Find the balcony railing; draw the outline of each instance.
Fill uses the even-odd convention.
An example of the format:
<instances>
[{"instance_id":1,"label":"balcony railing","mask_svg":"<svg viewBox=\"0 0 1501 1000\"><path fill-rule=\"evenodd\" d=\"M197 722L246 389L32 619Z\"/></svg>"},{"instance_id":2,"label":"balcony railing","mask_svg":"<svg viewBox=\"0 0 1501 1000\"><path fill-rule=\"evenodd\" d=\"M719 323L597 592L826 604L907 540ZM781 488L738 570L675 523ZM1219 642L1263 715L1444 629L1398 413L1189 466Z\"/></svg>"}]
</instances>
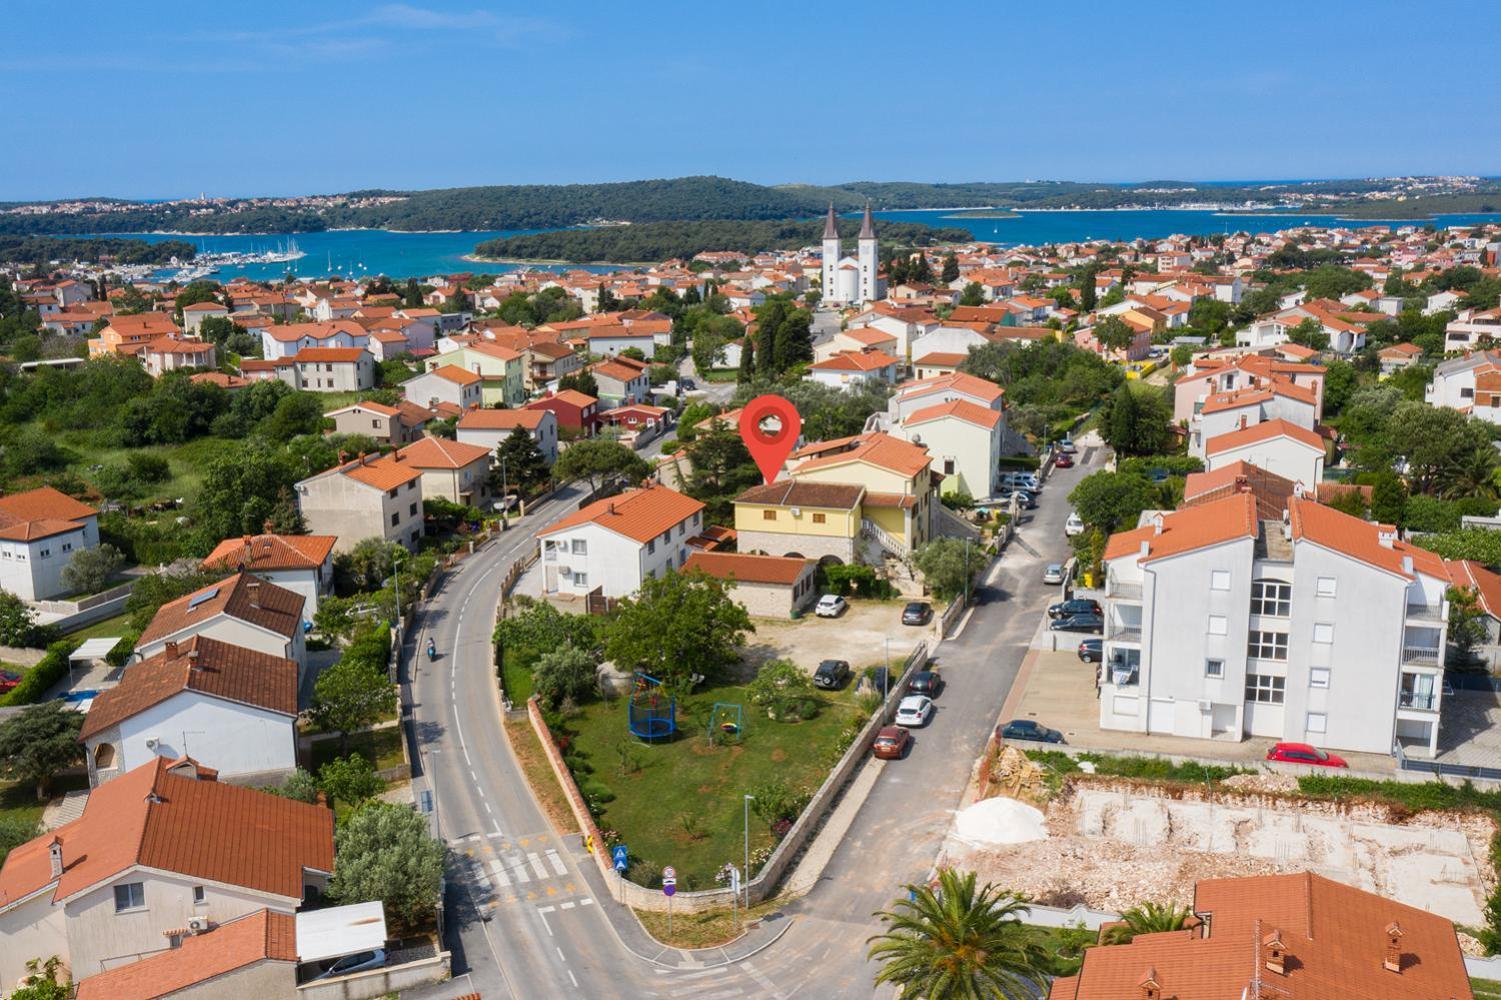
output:
<instances>
[{"instance_id":1,"label":"balcony railing","mask_svg":"<svg viewBox=\"0 0 1501 1000\"><path fill-rule=\"evenodd\" d=\"M1408 603L1406 610L1406 618L1437 623L1443 623L1445 619L1442 608L1431 605Z\"/></svg>"},{"instance_id":2,"label":"balcony railing","mask_svg":"<svg viewBox=\"0 0 1501 1000\"><path fill-rule=\"evenodd\" d=\"M1142 586L1138 583L1124 582L1111 578L1107 578L1106 587L1106 598L1112 598L1136 601L1140 600L1142 596Z\"/></svg>"},{"instance_id":3,"label":"balcony railing","mask_svg":"<svg viewBox=\"0 0 1501 1000\"><path fill-rule=\"evenodd\" d=\"M1403 646L1402 663L1409 664L1431 666L1441 666L1442 651L1436 647L1424 646Z\"/></svg>"},{"instance_id":4,"label":"balcony railing","mask_svg":"<svg viewBox=\"0 0 1501 1000\"><path fill-rule=\"evenodd\" d=\"M1105 639L1112 642L1141 643L1142 633L1139 625L1119 623L1110 623L1107 628Z\"/></svg>"},{"instance_id":5,"label":"balcony railing","mask_svg":"<svg viewBox=\"0 0 1501 1000\"><path fill-rule=\"evenodd\" d=\"M1411 692L1401 692L1398 703L1401 708L1425 711L1432 711L1437 710L1438 698L1436 693L1423 694Z\"/></svg>"}]
</instances>

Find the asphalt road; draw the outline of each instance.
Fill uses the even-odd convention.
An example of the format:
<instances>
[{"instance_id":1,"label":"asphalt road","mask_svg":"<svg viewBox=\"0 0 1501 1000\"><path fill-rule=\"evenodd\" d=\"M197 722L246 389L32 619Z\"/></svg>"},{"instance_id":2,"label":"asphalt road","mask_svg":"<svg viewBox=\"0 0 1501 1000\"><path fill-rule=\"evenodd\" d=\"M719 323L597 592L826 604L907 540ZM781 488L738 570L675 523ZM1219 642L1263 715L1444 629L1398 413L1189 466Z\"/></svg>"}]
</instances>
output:
<instances>
[{"instance_id":1,"label":"asphalt road","mask_svg":"<svg viewBox=\"0 0 1501 1000\"><path fill-rule=\"evenodd\" d=\"M577 868L567 843L550 831L504 738L493 677L490 627L504 569L534 544L535 533L576 507L577 491L567 491L531 512L524 523L458 568L428 602L409 639L406 661L416 667L411 687L419 767L416 788L434 790L441 833L455 851L447 899L455 980L408 995L451 997L476 991L485 997L664 997L673 1000L730 1000L741 997L843 997L876 995L863 942L880 928L871 914L891 903L903 884L927 877L976 759L1016 676L1041 611L1058 591L1041 583L1042 566L1065 557L1066 494L1091 465L1087 451L1078 467L1056 473L1007 553L975 589L976 604L956 635L934 651L946 682L934 721L917 733L914 748L904 761L866 763L879 771L869 795L814 890L785 909L798 918L778 942L749 961L704 972L669 971L647 964L623 946L604 915ZM441 656L434 662L411 657L433 636Z\"/></svg>"}]
</instances>

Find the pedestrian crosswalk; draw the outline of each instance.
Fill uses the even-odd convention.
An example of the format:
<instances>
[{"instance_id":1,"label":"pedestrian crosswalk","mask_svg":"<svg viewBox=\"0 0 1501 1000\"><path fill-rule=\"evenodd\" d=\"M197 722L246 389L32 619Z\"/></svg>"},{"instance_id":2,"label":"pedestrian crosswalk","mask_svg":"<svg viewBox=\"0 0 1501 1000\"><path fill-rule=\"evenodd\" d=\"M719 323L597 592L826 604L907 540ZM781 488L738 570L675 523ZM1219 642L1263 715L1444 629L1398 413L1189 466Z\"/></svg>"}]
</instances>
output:
<instances>
[{"instance_id":1,"label":"pedestrian crosswalk","mask_svg":"<svg viewBox=\"0 0 1501 1000\"><path fill-rule=\"evenodd\" d=\"M553 841L545 834L509 837L492 834L466 836L455 841L461 871L482 893L482 905L494 906L526 902L552 901L587 895L588 887L581 878L571 874L568 866L558 849L549 846Z\"/></svg>"}]
</instances>

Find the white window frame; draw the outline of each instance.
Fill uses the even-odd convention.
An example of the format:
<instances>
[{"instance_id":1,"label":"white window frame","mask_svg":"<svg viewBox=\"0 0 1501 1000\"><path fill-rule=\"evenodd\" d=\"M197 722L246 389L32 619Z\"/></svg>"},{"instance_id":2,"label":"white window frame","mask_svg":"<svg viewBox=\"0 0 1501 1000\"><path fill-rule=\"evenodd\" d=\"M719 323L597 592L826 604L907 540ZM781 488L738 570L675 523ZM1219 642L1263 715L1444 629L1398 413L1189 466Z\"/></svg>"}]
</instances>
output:
<instances>
[{"instance_id":1,"label":"white window frame","mask_svg":"<svg viewBox=\"0 0 1501 1000\"><path fill-rule=\"evenodd\" d=\"M1329 667L1314 667L1310 668L1309 681L1309 687L1315 689L1326 689L1330 687L1332 673Z\"/></svg>"},{"instance_id":2,"label":"white window frame","mask_svg":"<svg viewBox=\"0 0 1501 1000\"><path fill-rule=\"evenodd\" d=\"M1210 589L1217 591L1228 591L1230 588L1230 572L1227 570L1212 570L1211 574Z\"/></svg>"},{"instance_id":3,"label":"white window frame","mask_svg":"<svg viewBox=\"0 0 1501 1000\"><path fill-rule=\"evenodd\" d=\"M1334 598L1337 594L1337 578L1332 577L1321 576L1317 578L1317 586L1316 593L1318 597Z\"/></svg>"},{"instance_id":4,"label":"white window frame","mask_svg":"<svg viewBox=\"0 0 1501 1000\"><path fill-rule=\"evenodd\" d=\"M1309 712L1306 714L1305 727L1305 731L1310 733L1327 734L1327 713L1319 712Z\"/></svg>"},{"instance_id":5,"label":"white window frame","mask_svg":"<svg viewBox=\"0 0 1501 1000\"><path fill-rule=\"evenodd\" d=\"M1225 662L1223 658L1206 658L1205 663L1205 676L1209 678L1218 679L1222 679L1225 674Z\"/></svg>"},{"instance_id":6,"label":"white window frame","mask_svg":"<svg viewBox=\"0 0 1501 1000\"><path fill-rule=\"evenodd\" d=\"M1211 635L1224 636L1228 635L1228 618L1224 615L1212 614L1208 616L1207 634Z\"/></svg>"},{"instance_id":7,"label":"white window frame","mask_svg":"<svg viewBox=\"0 0 1501 1000\"><path fill-rule=\"evenodd\" d=\"M1328 623L1318 622L1313 625L1313 642L1323 644L1332 644L1334 638L1333 633L1334 627L1332 623Z\"/></svg>"}]
</instances>

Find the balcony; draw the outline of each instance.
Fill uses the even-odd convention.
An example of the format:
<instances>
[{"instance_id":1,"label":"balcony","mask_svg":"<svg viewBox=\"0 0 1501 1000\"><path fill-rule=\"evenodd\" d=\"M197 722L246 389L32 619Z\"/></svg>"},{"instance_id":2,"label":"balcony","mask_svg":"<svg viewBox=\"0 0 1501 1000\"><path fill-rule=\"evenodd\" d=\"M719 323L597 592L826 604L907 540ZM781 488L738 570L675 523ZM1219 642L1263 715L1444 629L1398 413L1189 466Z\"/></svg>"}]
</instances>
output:
<instances>
[{"instance_id":1,"label":"balcony","mask_svg":"<svg viewBox=\"0 0 1501 1000\"><path fill-rule=\"evenodd\" d=\"M1433 667L1442 666L1442 650L1437 647L1429 646L1404 646L1402 652L1402 664Z\"/></svg>"},{"instance_id":2,"label":"balcony","mask_svg":"<svg viewBox=\"0 0 1501 1000\"><path fill-rule=\"evenodd\" d=\"M1399 708L1426 711L1436 711L1438 707L1438 695L1433 692L1402 691L1399 696Z\"/></svg>"},{"instance_id":3,"label":"balcony","mask_svg":"<svg viewBox=\"0 0 1501 1000\"><path fill-rule=\"evenodd\" d=\"M1142 587L1140 583L1121 582L1113 577L1107 577L1105 595L1109 599L1113 599L1140 602L1142 598Z\"/></svg>"},{"instance_id":4,"label":"balcony","mask_svg":"<svg viewBox=\"0 0 1501 1000\"><path fill-rule=\"evenodd\" d=\"M1125 643L1140 644L1142 640L1142 633L1139 623L1116 622L1107 620L1105 636L1106 641L1113 643Z\"/></svg>"},{"instance_id":5,"label":"balcony","mask_svg":"<svg viewBox=\"0 0 1501 1000\"><path fill-rule=\"evenodd\" d=\"M1447 620L1442 606L1409 603L1406 608L1406 619L1436 624L1442 624Z\"/></svg>"}]
</instances>

